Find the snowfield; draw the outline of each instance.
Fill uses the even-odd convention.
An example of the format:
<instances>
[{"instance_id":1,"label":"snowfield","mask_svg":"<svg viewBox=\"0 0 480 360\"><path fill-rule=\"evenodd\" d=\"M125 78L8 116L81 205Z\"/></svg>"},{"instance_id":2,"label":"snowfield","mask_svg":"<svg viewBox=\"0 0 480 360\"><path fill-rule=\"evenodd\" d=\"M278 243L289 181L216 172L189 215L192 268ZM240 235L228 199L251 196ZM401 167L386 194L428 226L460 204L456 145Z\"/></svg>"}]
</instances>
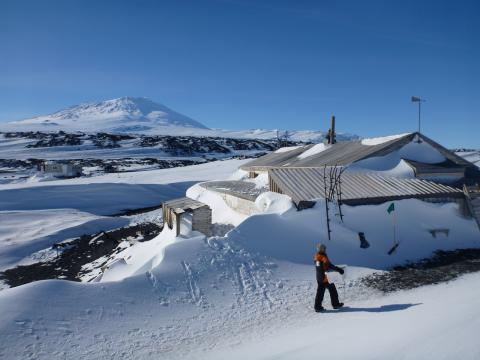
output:
<instances>
[{"instance_id":1,"label":"snowfield","mask_svg":"<svg viewBox=\"0 0 480 360\"><path fill-rule=\"evenodd\" d=\"M319 315L313 314L306 314L297 318L292 314L293 322L274 325L263 336L229 348L213 352L203 358L216 359L228 358L233 359L309 359L318 357L319 349L331 359L453 359L458 358L474 360L480 358L480 346L475 336L480 326L480 311L476 303L480 290L476 285L480 279L480 274L466 276L451 283L431 286L383 297L373 297L367 300L355 301L354 305L339 312L333 311ZM457 294L461 294L460 301Z\"/></svg>"},{"instance_id":2,"label":"snowfield","mask_svg":"<svg viewBox=\"0 0 480 360\"><path fill-rule=\"evenodd\" d=\"M56 242L75 237L87 233L94 233L103 230L107 230L123 226L129 222L126 219L120 218L103 217L72 209L44 209L33 211L0 211L1 226L0 229L0 271L19 262L31 254L46 248Z\"/></svg>"},{"instance_id":3,"label":"snowfield","mask_svg":"<svg viewBox=\"0 0 480 360\"><path fill-rule=\"evenodd\" d=\"M135 218L111 217L104 216L121 213L126 210L160 205L163 201L173 198L183 196L188 188L197 182L229 177L245 160L227 160L227 161L207 163L202 165L140 172L109 174L93 177L0 185L0 270L18 263L25 263L31 261L29 255L65 239L121 227L136 219Z\"/></svg>"},{"instance_id":4,"label":"snowfield","mask_svg":"<svg viewBox=\"0 0 480 360\"><path fill-rule=\"evenodd\" d=\"M213 211L214 235L208 238L197 232L178 237L167 227L153 240L136 243L119 251L94 282L82 283L59 280L45 280L0 290L0 359L126 359L246 359L310 359L326 353L331 359L452 359L479 359L480 347L476 335L480 326L480 310L478 306L480 273L466 275L454 281L386 295L361 283L362 276L383 272L391 266L429 257L436 249L480 248L480 231L474 220L461 217L457 203L437 204L411 199L394 202L399 246L391 256L387 253L393 247L392 216L386 211L390 203L373 206L343 207L344 221L334 215L332 222L332 240L328 240L325 228L325 205L321 200L312 209L297 211L287 196L266 192L256 198L257 213L251 216L240 214L228 206L220 195L197 185L202 181L243 178L246 174L236 169L247 160L228 160L171 169L113 174L73 179L0 185L0 266L5 267L37 261L30 254L55 255L41 250L62 239L121 226L148 217L160 217L159 211L133 216L108 216L129 209L159 205L164 200L186 195L211 205ZM316 286L312 258L318 242L326 243L331 261L346 268L345 275L330 274L329 279L337 284L345 309L332 310L326 296L324 304L328 311L320 314L312 312ZM370 248L361 249L358 232L364 232ZM436 160L426 149L422 149L424 160ZM255 186L263 187L267 179L255 178ZM431 234L431 230L448 229L448 233ZM380 169L396 159L383 159Z\"/></svg>"}]
</instances>

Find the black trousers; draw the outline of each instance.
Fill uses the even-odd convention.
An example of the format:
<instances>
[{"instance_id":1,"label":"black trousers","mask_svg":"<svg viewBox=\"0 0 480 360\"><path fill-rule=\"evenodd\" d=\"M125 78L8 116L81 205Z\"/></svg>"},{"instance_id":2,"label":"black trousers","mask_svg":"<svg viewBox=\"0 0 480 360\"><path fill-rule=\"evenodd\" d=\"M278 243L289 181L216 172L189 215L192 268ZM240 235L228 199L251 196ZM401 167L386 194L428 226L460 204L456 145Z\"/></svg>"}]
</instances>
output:
<instances>
[{"instance_id":1,"label":"black trousers","mask_svg":"<svg viewBox=\"0 0 480 360\"><path fill-rule=\"evenodd\" d=\"M317 281L318 286L317 289L315 300L315 304L314 306L316 310L318 310L322 308L322 303L324 298L325 290L328 289L329 291L332 306L337 306L339 303L339 299L337 290L335 284L331 283L324 284L323 282Z\"/></svg>"}]
</instances>

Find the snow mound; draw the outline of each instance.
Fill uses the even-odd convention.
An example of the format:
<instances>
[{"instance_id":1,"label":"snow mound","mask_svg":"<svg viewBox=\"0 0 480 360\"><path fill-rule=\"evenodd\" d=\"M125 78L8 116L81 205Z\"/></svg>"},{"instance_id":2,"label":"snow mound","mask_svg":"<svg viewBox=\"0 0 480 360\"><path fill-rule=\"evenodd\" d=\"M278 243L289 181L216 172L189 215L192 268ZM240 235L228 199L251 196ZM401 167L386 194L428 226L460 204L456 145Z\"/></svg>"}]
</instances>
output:
<instances>
[{"instance_id":1,"label":"snow mound","mask_svg":"<svg viewBox=\"0 0 480 360\"><path fill-rule=\"evenodd\" d=\"M258 196L255 202L256 206L261 212L266 213L275 213L282 214L290 210L294 207L291 198L285 195L272 192L264 192Z\"/></svg>"},{"instance_id":2,"label":"snow mound","mask_svg":"<svg viewBox=\"0 0 480 360\"><path fill-rule=\"evenodd\" d=\"M382 165L381 159L378 164L370 163L369 168L366 168L364 163L359 165L355 164L348 167L346 169L347 172L363 172L370 173L374 172L378 175L389 177L406 178L415 178L415 174L413 170L402 158L396 166L392 165ZM387 170L380 170L372 171L371 169L372 167L377 169L382 168L387 168L390 166L394 166Z\"/></svg>"},{"instance_id":3,"label":"snow mound","mask_svg":"<svg viewBox=\"0 0 480 360\"><path fill-rule=\"evenodd\" d=\"M206 204L212 209L212 222L219 224L228 224L236 226L245 220L248 216L237 212L227 205L224 199L220 193L214 192L206 189L197 184L187 189L186 196L188 197Z\"/></svg>"},{"instance_id":4,"label":"snow mound","mask_svg":"<svg viewBox=\"0 0 480 360\"><path fill-rule=\"evenodd\" d=\"M158 266L162 261L166 247L177 242L186 240L175 236L175 230L165 226L160 235L147 242L138 243L134 246L129 247L120 253L108 264L106 264L106 268L103 274L99 280L103 282L108 281L119 281L138 274L143 274L150 271ZM200 235L201 239L205 236Z\"/></svg>"},{"instance_id":5,"label":"snow mound","mask_svg":"<svg viewBox=\"0 0 480 360\"><path fill-rule=\"evenodd\" d=\"M451 203L443 204L428 203L415 199L395 201L396 231L400 244L393 255L387 255L393 244L392 215L388 214L387 209L390 203L364 206L342 206L344 217L343 223L331 210L331 241L327 238L325 210L325 203L320 199L314 208L300 211L287 211L282 214L274 213L251 216L227 235L231 240L240 243L248 250L274 259L303 264L311 264L311 256L315 250L315 245L320 242L326 243L328 252L337 263L379 269L383 269L409 261L413 261L428 257L437 249L449 250L480 246L479 230L474 220L463 218L459 213L458 204ZM370 245L368 249L360 248L359 232L363 232ZM430 231L437 229L449 229L449 236L432 236Z\"/></svg>"},{"instance_id":6,"label":"snow mound","mask_svg":"<svg viewBox=\"0 0 480 360\"><path fill-rule=\"evenodd\" d=\"M426 142L418 142L414 140L405 145L401 148L384 156L373 157L360 160L349 166L350 170L360 171L363 169L375 171L391 171L394 176L396 172L401 173L408 174L407 165L400 162L404 159L431 164L440 163L446 161L446 158L436 149Z\"/></svg>"},{"instance_id":7,"label":"snow mound","mask_svg":"<svg viewBox=\"0 0 480 360\"><path fill-rule=\"evenodd\" d=\"M362 145L366 145L370 146L377 145L393 140L409 135L411 133L403 133L405 134L401 134L388 136L383 137L367 138L361 140Z\"/></svg>"}]
</instances>

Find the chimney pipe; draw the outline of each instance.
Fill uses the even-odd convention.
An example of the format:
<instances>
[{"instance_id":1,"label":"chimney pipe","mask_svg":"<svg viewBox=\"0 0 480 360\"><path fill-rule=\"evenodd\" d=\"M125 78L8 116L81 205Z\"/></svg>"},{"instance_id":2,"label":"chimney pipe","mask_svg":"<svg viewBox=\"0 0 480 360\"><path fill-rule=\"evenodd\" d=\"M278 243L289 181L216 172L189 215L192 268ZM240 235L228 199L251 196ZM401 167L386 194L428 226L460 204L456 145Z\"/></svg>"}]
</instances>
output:
<instances>
[{"instance_id":1,"label":"chimney pipe","mask_svg":"<svg viewBox=\"0 0 480 360\"><path fill-rule=\"evenodd\" d=\"M331 119L331 123L329 141L330 144L335 144L336 142L335 125L335 116L332 115Z\"/></svg>"}]
</instances>

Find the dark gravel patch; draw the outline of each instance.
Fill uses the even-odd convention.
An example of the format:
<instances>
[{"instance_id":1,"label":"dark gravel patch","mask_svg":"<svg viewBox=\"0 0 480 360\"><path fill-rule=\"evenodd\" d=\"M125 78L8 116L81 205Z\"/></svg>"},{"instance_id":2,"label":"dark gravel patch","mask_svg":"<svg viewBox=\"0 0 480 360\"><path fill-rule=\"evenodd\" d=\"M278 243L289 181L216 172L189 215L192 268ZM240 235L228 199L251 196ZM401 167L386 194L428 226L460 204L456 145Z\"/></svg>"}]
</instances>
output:
<instances>
[{"instance_id":1,"label":"dark gravel patch","mask_svg":"<svg viewBox=\"0 0 480 360\"><path fill-rule=\"evenodd\" d=\"M52 249L57 250L59 254L52 260L43 262L39 262L23 266L18 266L0 273L0 279L6 282L10 287L14 287L36 281L50 279L64 279L74 281L80 281L81 270L82 266L104 256L108 256L120 251L122 249L117 249L119 243L125 240L142 241L149 241L159 234L164 227L155 223L142 223L136 225L79 237L66 242L57 243L52 245ZM105 266L106 261L98 266L99 267Z\"/></svg>"},{"instance_id":2,"label":"dark gravel patch","mask_svg":"<svg viewBox=\"0 0 480 360\"><path fill-rule=\"evenodd\" d=\"M416 262L392 268L392 270L382 274L374 274L361 279L361 283L367 286L381 291L386 293L401 290L410 289L426 285L437 284L441 282L450 281L464 274L480 271L480 249L475 248L471 249L460 249L452 251L436 251L433 257Z\"/></svg>"}]
</instances>

